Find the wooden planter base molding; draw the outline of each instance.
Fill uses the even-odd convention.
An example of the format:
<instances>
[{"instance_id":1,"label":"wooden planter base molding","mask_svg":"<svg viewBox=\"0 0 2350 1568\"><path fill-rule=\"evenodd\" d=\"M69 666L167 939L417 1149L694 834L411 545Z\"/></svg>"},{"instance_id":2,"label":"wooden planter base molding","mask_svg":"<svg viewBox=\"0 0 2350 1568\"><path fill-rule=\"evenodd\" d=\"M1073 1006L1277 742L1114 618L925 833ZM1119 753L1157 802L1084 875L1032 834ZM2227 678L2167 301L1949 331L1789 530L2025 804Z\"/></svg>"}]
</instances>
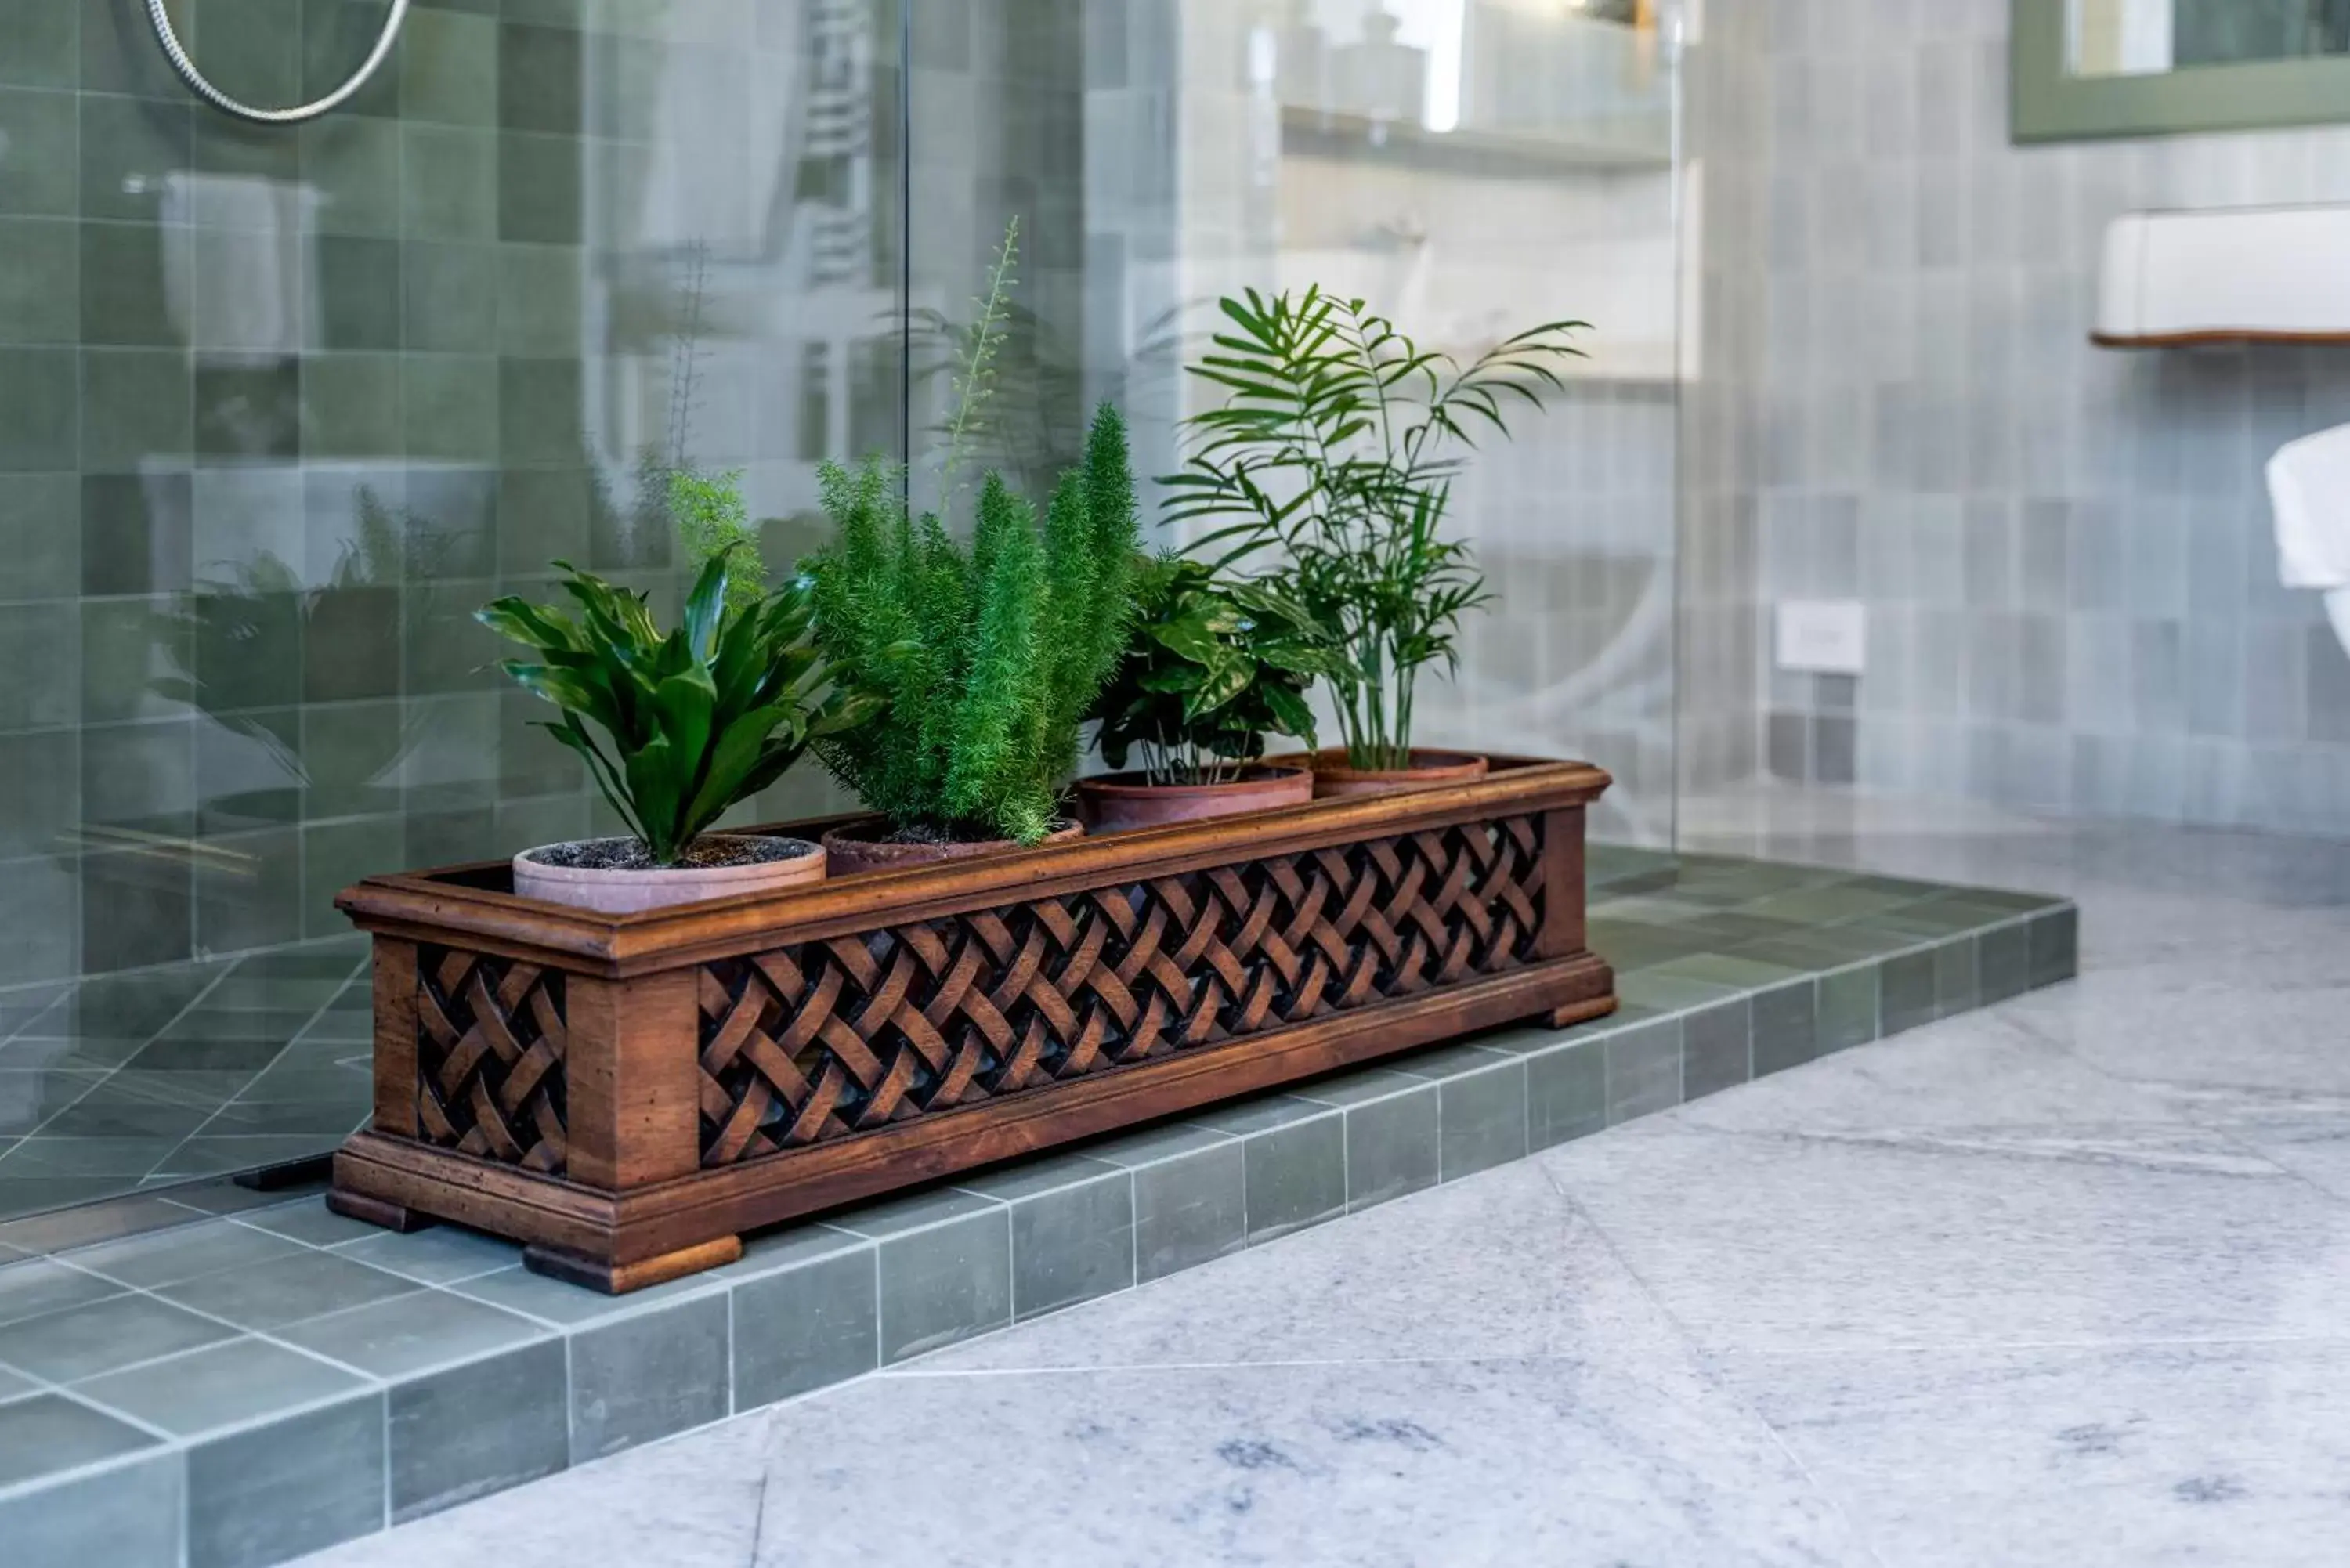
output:
<instances>
[{"instance_id":1,"label":"wooden planter base molding","mask_svg":"<svg viewBox=\"0 0 2350 1568\"><path fill-rule=\"evenodd\" d=\"M617 918L515 898L504 862L365 880L338 902L374 940L374 1118L335 1158L333 1208L399 1230L442 1218L524 1241L534 1269L616 1293L733 1261L743 1232L1492 1026L1536 1018L1562 1024L1613 1011L1613 974L1585 945L1584 809L1610 782L1586 764L1498 758L1486 779L1400 794L1339 799ZM816 839L847 818L761 829Z\"/></svg>"}]
</instances>

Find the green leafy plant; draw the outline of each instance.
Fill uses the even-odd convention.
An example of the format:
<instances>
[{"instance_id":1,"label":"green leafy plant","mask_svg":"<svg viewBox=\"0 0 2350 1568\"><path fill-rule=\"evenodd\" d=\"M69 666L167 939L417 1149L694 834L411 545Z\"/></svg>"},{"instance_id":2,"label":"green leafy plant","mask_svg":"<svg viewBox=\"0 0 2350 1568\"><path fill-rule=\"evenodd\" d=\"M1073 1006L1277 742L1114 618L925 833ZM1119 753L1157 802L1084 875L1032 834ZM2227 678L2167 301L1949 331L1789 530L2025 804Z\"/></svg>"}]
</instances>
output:
<instances>
[{"instance_id":1,"label":"green leafy plant","mask_svg":"<svg viewBox=\"0 0 2350 1568\"><path fill-rule=\"evenodd\" d=\"M1136 627L1127 651L1095 708L1101 754L1113 769L1126 768L1129 753L1139 751L1143 773L1152 784L1216 784L1236 780L1263 755L1267 732L1295 737L1310 749L1317 742L1306 691L1313 679L1333 676L1341 668L1306 610L1267 584L1222 580L1201 560L1167 555L1139 566Z\"/></svg>"},{"instance_id":2,"label":"green leafy plant","mask_svg":"<svg viewBox=\"0 0 2350 1568\"><path fill-rule=\"evenodd\" d=\"M657 627L645 597L558 562L578 618L509 595L478 610L476 618L501 634L536 650L536 659L505 660L501 667L523 687L562 709L561 719L542 726L583 758L598 787L658 865L676 866L729 808L773 783L813 743L854 731L879 705L872 694L830 678L813 640L814 587L801 580L746 606L730 597L730 565L741 552L728 551L704 565L685 602L679 628L665 634Z\"/></svg>"},{"instance_id":3,"label":"green leafy plant","mask_svg":"<svg viewBox=\"0 0 2350 1568\"><path fill-rule=\"evenodd\" d=\"M709 473L682 466L668 472L667 504L691 566L698 571L717 558L729 557L727 599L731 608L741 610L757 605L768 596L766 574L758 551L758 532L751 521L742 492L742 471Z\"/></svg>"},{"instance_id":4,"label":"green leafy plant","mask_svg":"<svg viewBox=\"0 0 2350 1568\"><path fill-rule=\"evenodd\" d=\"M1037 842L1054 828L1062 788L1076 764L1080 725L1125 645L1136 556L1136 504L1123 421L1107 404L1094 419L1083 462L1062 477L1039 528L1035 510L991 472L981 486L972 543L962 546L935 513L915 519L902 499L903 472L874 459L854 472L828 463L823 472L823 500L837 535L804 567L814 585L817 643L827 661L863 672L886 694L886 708L869 725L817 738L815 752L837 778L903 835Z\"/></svg>"},{"instance_id":5,"label":"green leafy plant","mask_svg":"<svg viewBox=\"0 0 2350 1568\"><path fill-rule=\"evenodd\" d=\"M1224 393L1224 402L1185 421L1194 441L1181 472L1167 477L1170 521L1215 524L1197 544L1216 564L1277 579L1338 651L1343 663L1332 680L1340 733L1352 767L1384 770L1409 766L1416 679L1430 664L1456 665L1460 618L1490 598L1468 545L1443 535L1452 484L1482 432L1508 438L1511 409L1536 409L1565 386L1555 367L1580 353L1568 338L1584 322L1553 321L1507 337L1464 366L1447 354L1427 350L1363 303L1315 289L1267 298L1253 291L1220 301L1223 325L1190 373Z\"/></svg>"}]
</instances>

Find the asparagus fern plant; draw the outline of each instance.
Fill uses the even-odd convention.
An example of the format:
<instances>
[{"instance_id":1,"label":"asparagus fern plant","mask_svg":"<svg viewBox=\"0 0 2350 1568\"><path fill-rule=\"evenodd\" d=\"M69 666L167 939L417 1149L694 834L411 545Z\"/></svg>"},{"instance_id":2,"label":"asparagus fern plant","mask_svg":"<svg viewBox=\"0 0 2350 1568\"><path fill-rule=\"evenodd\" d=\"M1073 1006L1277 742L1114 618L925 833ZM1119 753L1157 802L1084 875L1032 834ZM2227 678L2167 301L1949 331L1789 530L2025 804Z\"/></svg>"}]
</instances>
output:
<instances>
[{"instance_id":1,"label":"asparagus fern plant","mask_svg":"<svg viewBox=\"0 0 2350 1568\"><path fill-rule=\"evenodd\" d=\"M1093 421L1082 463L1064 475L1039 525L1034 508L991 472L981 484L972 543L964 548L935 513L914 518L903 500L903 472L874 459L854 472L827 464L822 495L837 536L805 566L813 583L818 647L828 662L865 672L886 695L886 708L867 725L818 737L814 750L837 777L903 835L1036 843L1055 827L1061 789L1076 765L1080 726L1126 643L1136 554L1136 505L1125 428L1115 409L1104 404Z\"/></svg>"}]
</instances>

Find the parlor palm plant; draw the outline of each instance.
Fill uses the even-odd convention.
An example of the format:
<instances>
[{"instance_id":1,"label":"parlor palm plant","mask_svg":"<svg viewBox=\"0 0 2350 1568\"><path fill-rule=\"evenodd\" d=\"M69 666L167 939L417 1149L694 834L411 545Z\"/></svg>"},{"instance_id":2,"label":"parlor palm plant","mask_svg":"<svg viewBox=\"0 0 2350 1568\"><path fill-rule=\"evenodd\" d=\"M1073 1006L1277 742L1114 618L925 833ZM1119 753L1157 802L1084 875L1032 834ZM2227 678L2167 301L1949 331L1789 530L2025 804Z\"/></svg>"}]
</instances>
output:
<instances>
[{"instance_id":1,"label":"parlor palm plant","mask_svg":"<svg viewBox=\"0 0 2350 1568\"><path fill-rule=\"evenodd\" d=\"M1169 521L1210 525L1194 546L1214 564L1271 577L1317 623L1342 659L1331 684L1347 766L1370 772L1409 768L1417 679L1431 665L1456 666L1461 618L1490 598L1469 546L1445 533L1453 484L1482 434L1509 438L1512 412L1539 409L1565 386L1558 368L1581 353L1570 339L1586 323L1553 320L1509 337L1465 364L1419 343L1362 302L1308 288L1301 294L1224 297L1211 350L1188 370L1222 395L1222 401L1187 421L1192 447L1180 472L1166 477Z\"/></svg>"}]
</instances>

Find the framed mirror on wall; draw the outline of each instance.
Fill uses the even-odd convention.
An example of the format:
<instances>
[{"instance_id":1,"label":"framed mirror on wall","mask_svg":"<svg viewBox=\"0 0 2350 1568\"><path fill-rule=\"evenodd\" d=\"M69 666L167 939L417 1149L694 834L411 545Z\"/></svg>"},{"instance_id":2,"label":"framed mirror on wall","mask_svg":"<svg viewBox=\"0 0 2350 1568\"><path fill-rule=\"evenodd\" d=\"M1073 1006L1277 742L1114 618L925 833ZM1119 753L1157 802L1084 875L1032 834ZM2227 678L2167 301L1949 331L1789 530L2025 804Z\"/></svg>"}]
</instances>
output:
<instances>
[{"instance_id":1,"label":"framed mirror on wall","mask_svg":"<svg viewBox=\"0 0 2350 1568\"><path fill-rule=\"evenodd\" d=\"M2350 120L2350 0L2012 0L2012 134L2021 142L2254 129Z\"/></svg>"}]
</instances>

